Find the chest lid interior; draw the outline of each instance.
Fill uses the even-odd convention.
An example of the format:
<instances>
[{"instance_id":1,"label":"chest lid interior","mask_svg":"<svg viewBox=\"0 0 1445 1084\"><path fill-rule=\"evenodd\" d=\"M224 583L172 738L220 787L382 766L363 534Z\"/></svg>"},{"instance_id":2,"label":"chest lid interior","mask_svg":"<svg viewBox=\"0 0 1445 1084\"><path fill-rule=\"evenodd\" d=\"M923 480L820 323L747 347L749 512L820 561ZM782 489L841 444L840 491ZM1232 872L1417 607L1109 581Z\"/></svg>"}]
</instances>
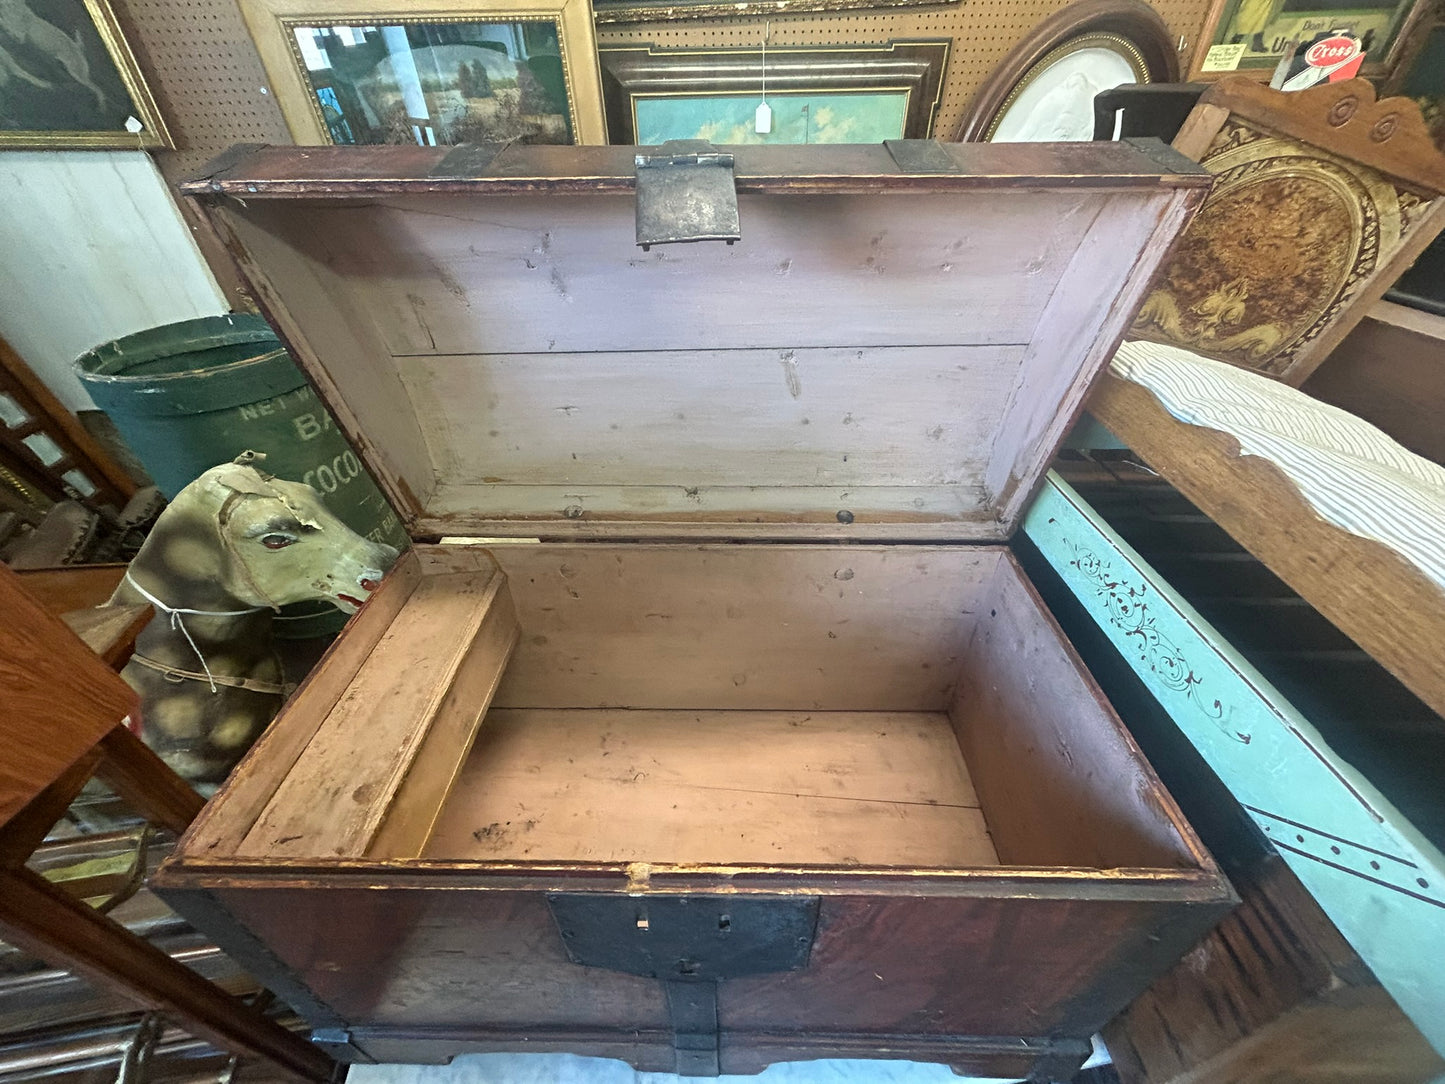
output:
<instances>
[{"instance_id":1,"label":"chest lid interior","mask_svg":"<svg viewBox=\"0 0 1445 1084\"><path fill-rule=\"evenodd\" d=\"M238 155L188 186L228 240L264 308L415 535L994 540L1008 537L1090 385L1129 324L1159 263L1207 190L1209 175L1160 145L1098 144L945 145L926 173L905 172L884 146L734 147L741 241L639 248L634 241L635 147L509 147L484 165L475 148L265 148Z\"/></svg>"}]
</instances>

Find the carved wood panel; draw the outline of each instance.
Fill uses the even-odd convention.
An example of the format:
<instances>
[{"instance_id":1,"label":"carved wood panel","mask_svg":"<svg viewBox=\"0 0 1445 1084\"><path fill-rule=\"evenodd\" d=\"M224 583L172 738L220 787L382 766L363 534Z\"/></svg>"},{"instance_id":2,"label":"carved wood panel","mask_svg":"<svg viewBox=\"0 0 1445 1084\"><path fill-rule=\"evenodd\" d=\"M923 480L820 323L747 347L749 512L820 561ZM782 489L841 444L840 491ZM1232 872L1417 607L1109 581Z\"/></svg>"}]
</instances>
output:
<instances>
[{"instance_id":1,"label":"carved wood panel","mask_svg":"<svg viewBox=\"0 0 1445 1084\"><path fill-rule=\"evenodd\" d=\"M1258 87L1241 96L1224 87L1219 104L1231 108L1200 160L1217 178L1214 189L1151 292L1131 330L1131 337L1171 343L1297 384L1408 262L1427 240L1421 230L1439 231L1438 216L1427 216L1433 193L1421 195L1416 154L1401 155L1398 168L1387 144L1398 137L1410 152L1424 135L1416 106L1403 98L1376 102L1363 82L1289 96ZM1445 185L1445 158L1441 158L1437 184ZM1278 117L1270 116L1271 95L1278 99ZM1298 123L1302 105L1311 124Z\"/></svg>"}]
</instances>

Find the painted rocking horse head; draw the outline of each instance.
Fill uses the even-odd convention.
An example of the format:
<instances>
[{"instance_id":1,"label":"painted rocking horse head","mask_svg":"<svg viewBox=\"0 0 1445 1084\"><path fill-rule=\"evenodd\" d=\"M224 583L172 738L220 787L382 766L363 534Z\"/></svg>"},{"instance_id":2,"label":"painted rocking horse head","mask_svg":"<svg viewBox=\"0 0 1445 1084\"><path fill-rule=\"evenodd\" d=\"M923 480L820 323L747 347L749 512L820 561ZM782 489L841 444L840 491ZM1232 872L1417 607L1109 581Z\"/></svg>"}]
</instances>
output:
<instances>
[{"instance_id":1,"label":"painted rocking horse head","mask_svg":"<svg viewBox=\"0 0 1445 1084\"><path fill-rule=\"evenodd\" d=\"M174 770L198 785L219 783L277 713L288 690L272 642L272 613L282 605L309 600L324 600L353 613L375 588L398 554L394 548L358 536L324 507L320 495L308 485L268 476L253 465L264 457L250 451L231 463L212 468L184 488L162 513L110 602L152 604L157 616L142 633L122 676L141 694L141 736Z\"/></svg>"}]
</instances>

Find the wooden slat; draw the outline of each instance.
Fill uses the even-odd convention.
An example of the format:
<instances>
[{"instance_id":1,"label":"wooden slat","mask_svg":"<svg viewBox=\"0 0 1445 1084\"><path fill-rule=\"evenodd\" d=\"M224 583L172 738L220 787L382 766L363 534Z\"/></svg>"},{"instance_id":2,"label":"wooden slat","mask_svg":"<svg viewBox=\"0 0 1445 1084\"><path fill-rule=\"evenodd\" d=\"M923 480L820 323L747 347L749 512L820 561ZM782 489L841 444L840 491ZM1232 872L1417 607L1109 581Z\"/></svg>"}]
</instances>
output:
<instances>
[{"instance_id":1,"label":"wooden slat","mask_svg":"<svg viewBox=\"0 0 1445 1084\"><path fill-rule=\"evenodd\" d=\"M104 988L116 991L146 1008L174 1014L189 1031L229 1051L257 1055L273 1063L284 1078L324 1082L331 1079L337 1067L319 1048L229 995L149 943L51 885L36 873L24 869L0 873L0 933L11 943L36 956L69 969Z\"/></svg>"},{"instance_id":2,"label":"wooden slat","mask_svg":"<svg viewBox=\"0 0 1445 1084\"><path fill-rule=\"evenodd\" d=\"M206 803L199 793L128 729L118 726L105 735L99 744L104 755L95 772L97 777L112 788L124 801L148 820L169 829L179 835L189 827Z\"/></svg>"},{"instance_id":3,"label":"wooden slat","mask_svg":"<svg viewBox=\"0 0 1445 1084\"><path fill-rule=\"evenodd\" d=\"M991 866L997 863L967 771L945 713L732 711L500 710L493 711L425 853L428 858L480 860L961 866Z\"/></svg>"},{"instance_id":4,"label":"wooden slat","mask_svg":"<svg viewBox=\"0 0 1445 1084\"><path fill-rule=\"evenodd\" d=\"M185 195L229 194L251 200L298 195L344 200L361 190L370 193L473 191L633 191L635 173L633 147L576 147L511 145L480 175L469 169L460 175L441 167L452 147L263 147L226 164L223 171L181 184ZM735 154L738 185L742 191L794 191L961 190L1005 184L1023 189L1064 179L1078 187L1155 187L1161 179L1157 163L1123 143L941 145L961 168L953 174L903 174L882 145L740 146L727 148ZM1208 177L1177 168L1163 177L1167 184L1208 186Z\"/></svg>"},{"instance_id":5,"label":"wooden slat","mask_svg":"<svg viewBox=\"0 0 1445 1084\"><path fill-rule=\"evenodd\" d=\"M520 632L509 591L500 576L496 577L498 589L456 677L435 712L425 740L413 758L367 851L369 857L395 859L419 856L467 758L481 720L493 698Z\"/></svg>"},{"instance_id":6,"label":"wooden slat","mask_svg":"<svg viewBox=\"0 0 1445 1084\"><path fill-rule=\"evenodd\" d=\"M1240 455L1238 442L1230 434L1177 421L1146 388L1109 375L1091 398L1090 411L1144 460L1298 593L1383 665L1435 711L1445 713L1445 658L1438 646L1445 641L1445 594L1409 561L1382 544L1349 533L1321 519L1280 470L1265 458Z\"/></svg>"},{"instance_id":7,"label":"wooden slat","mask_svg":"<svg viewBox=\"0 0 1445 1084\"><path fill-rule=\"evenodd\" d=\"M79 467L98 488L97 496L111 498L118 509L137 492L137 483L110 456L81 424L76 416L63 405L46 384L20 357L4 338L0 338L0 368L14 383L27 409L38 409L44 416L42 427L66 453L67 464L53 464L52 474L57 478L70 466Z\"/></svg>"},{"instance_id":8,"label":"wooden slat","mask_svg":"<svg viewBox=\"0 0 1445 1084\"><path fill-rule=\"evenodd\" d=\"M420 534L492 537L572 536L693 537L835 538L855 540L882 537L959 541L1002 541L1006 537L987 494L980 485L843 487L833 486L586 486L582 485L512 486L482 484L440 486L414 529Z\"/></svg>"},{"instance_id":9,"label":"wooden slat","mask_svg":"<svg viewBox=\"0 0 1445 1084\"><path fill-rule=\"evenodd\" d=\"M101 606L107 603L123 577L128 565L119 563L17 570L23 589L38 601L51 613L59 615L72 611Z\"/></svg>"},{"instance_id":10,"label":"wooden slat","mask_svg":"<svg viewBox=\"0 0 1445 1084\"><path fill-rule=\"evenodd\" d=\"M64 622L84 643L110 667L118 670L127 661L134 650L136 637L152 618L154 609L148 604L135 605L99 606L67 612L61 615Z\"/></svg>"},{"instance_id":11,"label":"wooden slat","mask_svg":"<svg viewBox=\"0 0 1445 1084\"><path fill-rule=\"evenodd\" d=\"M1184 189L1150 206L1117 197L1102 205L1063 273L1031 336L1008 407L1001 422L985 477L985 488L995 495L998 517L1011 535L1083 404L1088 391L1115 352L1155 274L1173 248L1180 232L1203 201L1203 191Z\"/></svg>"},{"instance_id":12,"label":"wooden slat","mask_svg":"<svg viewBox=\"0 0 1445 1084\"><path fill-rule=\"evenodd\" d=\"M58 619L24 591L18 574L0 565L0 699L5 709L0 724L7 752L0 759L0 825L15 814L136 708L137 694Z\"/></svg>"},{"instance_id":13,"label":"wooden slat","mask_svg":"<svg viewBox=\"0 0 1445 1084\"><path fill-rule=\"evenodd\" d=\"M430 575L421 581L303 750L238 849L239 854L360 857L371 849L385 818L407 818L410 826L395 822L384 839L394 847L420 846L417 831L426 829L453 776L445 761L461 761L515 640L515 623L507 603L505 578L489 568L478 572ZM404 793L410 803L405 809L393 806Z\"/></svg>"},{"instance_id":14,"label":"wooden slat","mask_svg":"<svg viewBox=\"0 0 1445 1084\"><path fill-rule=\"evenodd\" d=\"M809 349L437 356L398 359L398 367L422 424L441 487L486 484L582 487L657 485L694 489L717 487L926 487L973 484L982 476L1024 346L945 346L871 349ZM798 511L808 509L807 493L800 493Z\"/></svg>"},{"instance_id":15,"label":"wooden slat","mask_svg":"<svg viewBox=\"0 0 1445 1084\"><path fill-rule=\"evenodd\" d=\"M318 729L347 689L422 579L423 567L415 548L404 553L384 578L380 587L351 620L246 756L242 759L186 836L184 847L199 855L231 853L240 844Z\"/></svg>"},{"instance_id":16,"label":"wooden slat","mask_svg":"<svg viewBox=\"0 0 1445 1084\"><path fill-rule=\"evenodd\" d=\"M0 826L0 869L20 868L51 831L91 777L102 755L98 748L92 748L59 774L32 799Z\"/></svg>"}]
</instances>

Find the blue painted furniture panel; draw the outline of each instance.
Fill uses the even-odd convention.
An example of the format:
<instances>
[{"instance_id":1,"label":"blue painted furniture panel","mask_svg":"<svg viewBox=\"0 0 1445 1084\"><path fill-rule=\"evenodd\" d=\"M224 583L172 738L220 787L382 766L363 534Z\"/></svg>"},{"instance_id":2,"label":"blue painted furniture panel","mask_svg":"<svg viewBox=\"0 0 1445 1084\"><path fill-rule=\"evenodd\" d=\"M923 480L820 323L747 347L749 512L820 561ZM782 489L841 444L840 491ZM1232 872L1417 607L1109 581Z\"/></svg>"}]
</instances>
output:
<instances>
[{"instance_id":1,"label":"blue painted furniture panel","mask_svg":"<svg viewBox=\"0 0 1445 1084\"><path fill-rule=\"evenodd\" d=\"M1369 782L1329 748L1317 731L1053 472L1024 522L1024 531L1208 763L1243 806L1391 994L1439 1052L1445 1056L1445 858Z\"/></svg>"}]
</instances>

